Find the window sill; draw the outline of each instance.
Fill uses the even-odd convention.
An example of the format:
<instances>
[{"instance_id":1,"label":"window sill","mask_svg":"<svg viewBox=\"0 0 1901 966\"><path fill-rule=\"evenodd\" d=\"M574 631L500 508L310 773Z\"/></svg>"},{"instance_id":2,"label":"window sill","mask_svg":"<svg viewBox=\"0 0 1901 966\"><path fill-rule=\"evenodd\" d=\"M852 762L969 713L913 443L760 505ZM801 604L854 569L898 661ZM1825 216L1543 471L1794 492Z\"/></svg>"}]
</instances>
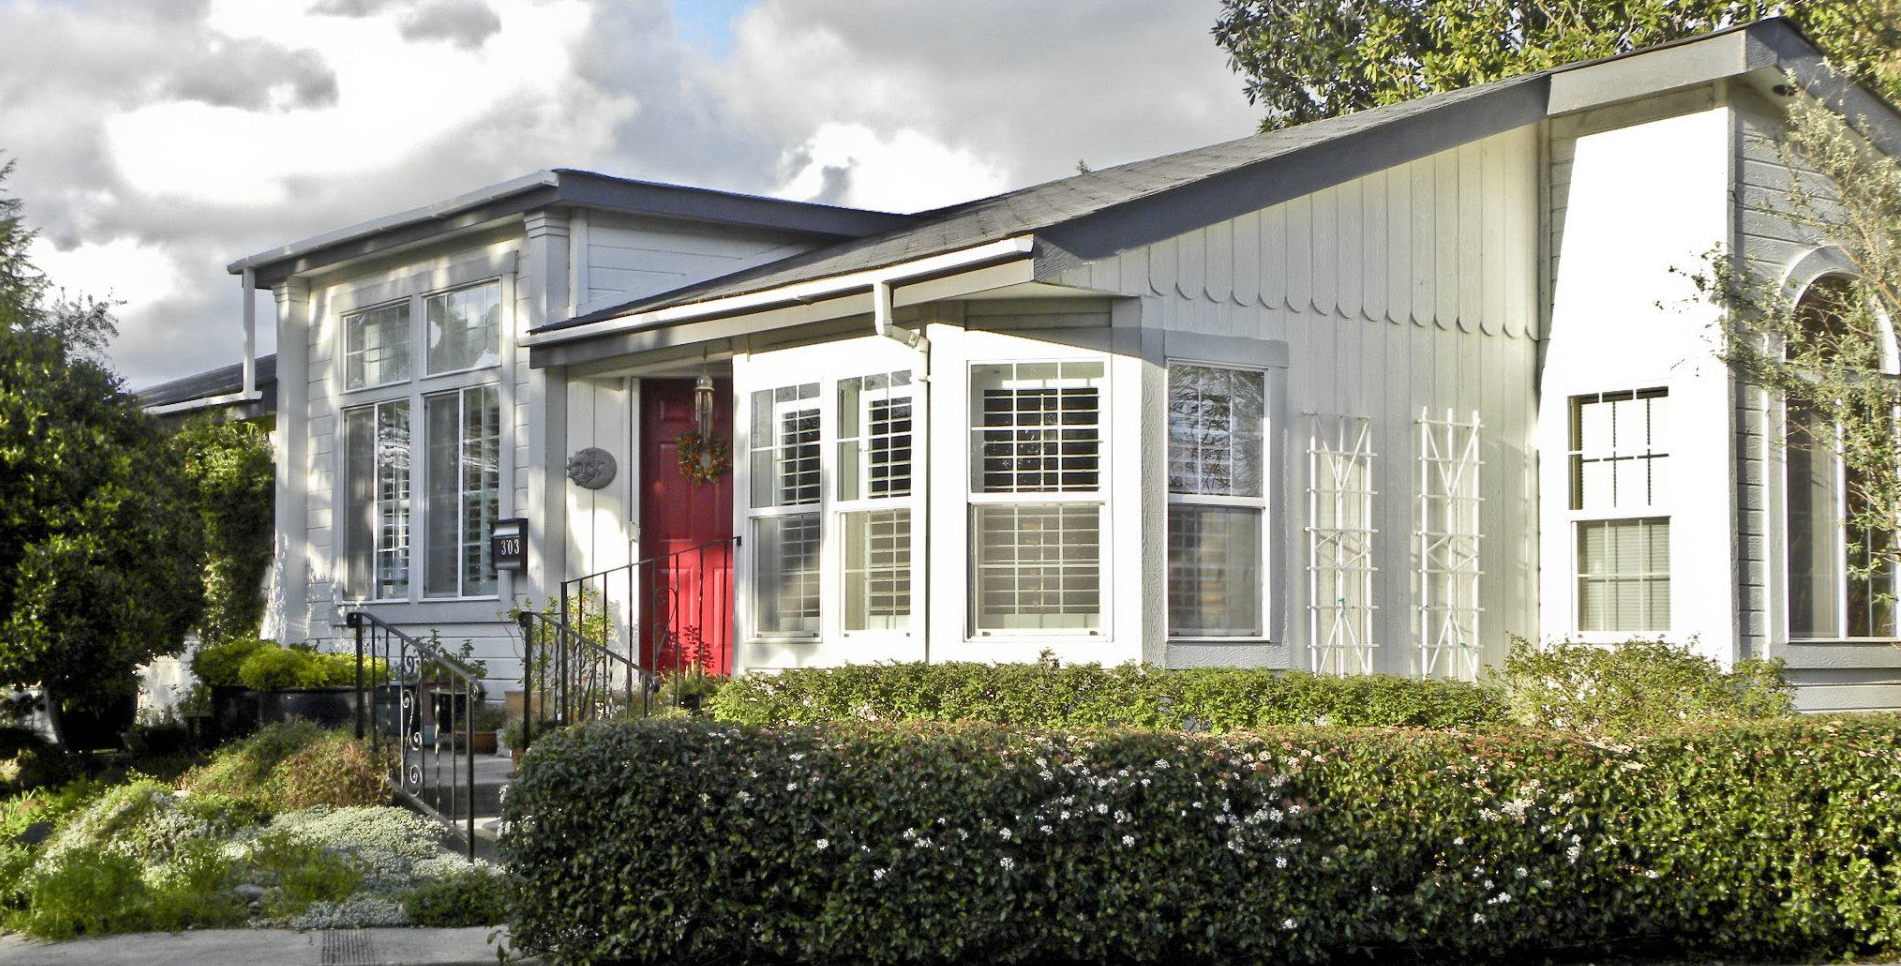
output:
<instances>
[{"instance_id":1,"label":"window sill","mask_svg":"<svg viewBox=\"0 0 1901 966\"><path fill-rule=\"evenodd\" d=\"M1256 635L1252 636L1183 636L1167 638L1167 644L1222 645L1274 645L1278 643L1267 637Z\"/></svg>"}]
</instances>

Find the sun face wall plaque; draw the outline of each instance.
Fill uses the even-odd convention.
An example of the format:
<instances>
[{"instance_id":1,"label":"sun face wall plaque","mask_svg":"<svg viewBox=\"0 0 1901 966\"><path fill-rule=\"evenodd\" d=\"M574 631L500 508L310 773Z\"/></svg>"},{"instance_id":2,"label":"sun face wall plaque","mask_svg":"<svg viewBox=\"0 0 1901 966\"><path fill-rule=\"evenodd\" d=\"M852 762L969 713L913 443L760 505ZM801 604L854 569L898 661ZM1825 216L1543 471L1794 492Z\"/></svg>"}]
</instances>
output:
<instances>
[{"instance_id":1,"label":"sun face wall plaque","mask_svg":"<svg viewBox=\"0 0 1901 966\"><path fill-rule=\"evenodd\" d=\"M614 457L606 451L596 447L586 447L577 452L567 461L566 476L582 488L597 490L605 487L615 479L617 466Z\"/></svg>"}]
</instances>

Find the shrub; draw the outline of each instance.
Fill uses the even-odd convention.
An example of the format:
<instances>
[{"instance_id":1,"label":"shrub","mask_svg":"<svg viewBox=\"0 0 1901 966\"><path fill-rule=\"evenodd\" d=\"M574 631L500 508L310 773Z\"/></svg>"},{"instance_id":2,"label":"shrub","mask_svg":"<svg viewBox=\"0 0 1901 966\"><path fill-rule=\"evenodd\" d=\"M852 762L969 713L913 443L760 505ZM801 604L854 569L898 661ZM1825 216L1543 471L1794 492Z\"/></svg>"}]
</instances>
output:
<instances>
[{"instance_id":1,"label":"shrub","mask_svg":"<svg viewBox=\"0 0 1901 966\"><path fill-rule=\"evenodd\" d=\"M241 684L240 671L249 658L259 651L278 646L271 642L248 638L239 638L215 644L201 645L192 656L189 663L193 674L201 683L212 686L237 686Z\"/></svg>"},{"instance_id":2,"label":"shrub","mask_svg":"<svg viewBox=\"0 0 1901 966\"><path fill-rule=\"evenodd\" d=\"M328 731L308 722L290 722L267 726L251 738L223 746L208 763L185 774L180 785L195 792L219 794L250 805L269 815L319 805L382 805L390 798L370 746L341 731Z\"/></svg>"},{"instance_id":3,"label":"shrub","mask_svg":"<svg viewBox=\"0 0 1901 966\"><path fill-rule=\"evenodd\" d=\"M281 831L274 830L257 839L250 851L250 861L273 887L265 902L265 909L273 918L289 918L298 915L317 902L339 902L351 896L362 876L343 856L316 844L300 840Z\"/></svg>"},{"instance_id":4,"label":"shrub","mask_svg":"<svg viewBox=\"0 0 1901 966\"><path fill-rule=\"evenodd\" d=\"M1793 714L1793 689L1785 679L1781 661L1747 660L1726 673L1715 661L1696 654L1687 647L1659 641L1636 640L1612 646L1565 642L1542 646L1515 637L1504 663L1492 673L1516 720L1533 727L1598 733L1663 729L1696 719L1739 720L1777 717Z\"/></svg>"},{"instance_id":5,"label":"shrub","mask_svg":"<svg viewBox=\"0 0 1901 966\"><path fill-rule=\"evenodd\" d=\"M717 720L760 725L821 723L826 721L965 720L1034 728L1119 726L1217 731L1305 724L1468 728L1506 721L1504 704L1493 690L1461 682L1419 681L1383 676L1337 678L1262 669L1216 668L1165 670L1143 665L1058 664L1049 660L1032 664L908 663L804 669L739 677L716 692L708 703Z\"/></svg>"},{"instance_id":6,"label":"shrub","mask_svg":"<svg viewBox=\"0 0 1901 966\"><path fill-rule=\"evenodd\" d=\"M562 964L593 961L1012 962L1059 961L1182 962L1512 958L1555 947L1762 958L1840 955L1892 947L1901 937L1901 719L1875 717L1707 724L1618 746L1517 729L1472 733L1311 729L1221 736L1136 731L1019 733L981 726L758 728L684 721L586 724L549 735L526 761L504 807L503 853L521 883L511 935Z\"/></svg>"},{"instance_id":7,"label":"shrub","mask_svg":"<svg viewBox=\"0 0 1901 966\"><path fill-rule=\"evenodd\" d=\"M403 908L414 925L433 927L469 927L495 925L506 921L510 902L509 878L495 869L477 866L440 878L425 881L403 897Z\"/></svg>"},{"instance_id":8,"label":"shrub","mask_svg":"<svg viewBox=\"0 0 1901 966\"><path fill-rule=\"evenodd\" d=\"M27 909L16 916L11 924L41 939L60 941L79 935L142 929L149 920L152 893L142 878L139 862L124 853L99 849L75 849L52 859L39 874L30 876Z\"/></svg>"}]
</instances>

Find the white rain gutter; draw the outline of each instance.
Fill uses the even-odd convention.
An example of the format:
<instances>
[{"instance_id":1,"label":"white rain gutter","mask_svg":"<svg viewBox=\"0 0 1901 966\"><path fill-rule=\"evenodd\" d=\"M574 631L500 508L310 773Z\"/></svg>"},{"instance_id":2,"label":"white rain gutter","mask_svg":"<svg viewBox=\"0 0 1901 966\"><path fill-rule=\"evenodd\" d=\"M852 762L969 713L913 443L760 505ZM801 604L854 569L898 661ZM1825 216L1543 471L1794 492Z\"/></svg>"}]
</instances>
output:
<instances>
[{"instance_id":1,"label":"white rain gutter","mask_svg":"<svg viewBox=\"0 0 1901 966\"><path fill-rule=\"evenodd\" d=\"M876 300L883 289L887 315L877 330L882 335L889 326L888 310L892 284L902 280L968 268L985 263L1025 257L1033 250L1033 235L1020 235L994 242L885 267L790 284L766 290L605 319L570 328L539 333L524 340L525 345L538 346L725 315L731 315L817 301L869 288Z\"/></svg>"},{"instance_id":2,"label":"white rain gutter","mask_svg":"<svg viewBox=\"0 0 1901 966\"><path fill-rule=\"evenodd\" d=\"M246 267L242 270L242 295L243 351L241 391L234 393L188 400L146 408L146 412L155 415L163 415L231 404L255 401L262 398L256 387L256 314L255 299L256 285L254 268Z\"/></svg>"}]
</instances>

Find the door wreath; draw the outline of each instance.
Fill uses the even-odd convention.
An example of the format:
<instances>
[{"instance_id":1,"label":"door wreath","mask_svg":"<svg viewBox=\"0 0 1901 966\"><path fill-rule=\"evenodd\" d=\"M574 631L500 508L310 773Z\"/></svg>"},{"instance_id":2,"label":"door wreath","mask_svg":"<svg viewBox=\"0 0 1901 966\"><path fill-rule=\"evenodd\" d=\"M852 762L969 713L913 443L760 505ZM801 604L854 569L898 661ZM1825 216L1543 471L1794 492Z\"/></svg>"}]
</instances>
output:
<instances>
[{"instance_id":1,"label":"door wreath","mask_svg":"<svg viewBox=\"0 0 1901 966\"><path fill-rule=\"evenodd\" d=\"M683 476L694 485L706 485L714 482L731 469L730 448L714 434L703 434L696 431L688 431L679 437L677 443L679 464Z\"/></svg>"}]
</instances>

